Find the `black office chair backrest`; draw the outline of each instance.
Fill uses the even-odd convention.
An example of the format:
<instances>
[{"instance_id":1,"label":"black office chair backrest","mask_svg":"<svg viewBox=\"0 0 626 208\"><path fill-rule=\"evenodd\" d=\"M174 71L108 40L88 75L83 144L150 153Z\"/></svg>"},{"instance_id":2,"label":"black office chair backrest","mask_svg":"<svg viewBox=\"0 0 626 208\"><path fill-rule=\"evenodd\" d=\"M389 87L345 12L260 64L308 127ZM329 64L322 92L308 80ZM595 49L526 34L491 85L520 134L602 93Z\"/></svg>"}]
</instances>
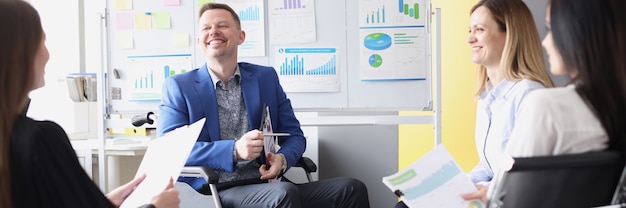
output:
<instances>
[{"instance_id":1,"label":"black office chair backrest","mask_svg":"<svg viewBox=\"0 0 626 208\"><path fill-rule=\"evenodd\" d=\"M579 154L520 158L514 158L514 163L511 169L503 174L498 181L490 202L489 207L503 207L507 208L524 207L540 208L545 207L553 208L566 207L570 208L579 207L590 207L606 205L610 204L624 167L624 160L621 153L614 151L599 151Z\"/></svg>"}]
</instances>

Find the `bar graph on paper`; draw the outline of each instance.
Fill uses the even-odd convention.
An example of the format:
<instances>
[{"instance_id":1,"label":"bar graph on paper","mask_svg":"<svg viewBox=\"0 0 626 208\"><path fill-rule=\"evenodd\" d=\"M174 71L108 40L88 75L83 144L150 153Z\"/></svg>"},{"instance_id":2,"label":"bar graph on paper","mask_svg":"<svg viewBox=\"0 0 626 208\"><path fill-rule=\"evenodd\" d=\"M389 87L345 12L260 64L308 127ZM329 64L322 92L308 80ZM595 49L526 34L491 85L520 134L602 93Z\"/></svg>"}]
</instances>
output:
<instances>
[{"instance_id":1,"label":"bar graph on paper","mask_svg":"<svg viewBox=\"0 0 626 208\"><path fill-rule=\"evenodd\" d=\"M270 41L275 44L311 43L317 40L315 9L314 0L274 0L268 1L268 5Z\"/></svg>"},{"instance_id":2,"label":"bar graph on paper","mask_svg":"<svg viewBox=\"0 0 626 208\"><path fill-rule=\"evenodd\" d=\"M238 50L238 57L253 57L266 56L266 49L265 32L266 24L265 6L263 0L221 0L215 2L225 3L232 7L239 17L241 22L241 29L247 34L244 43L240 44Z\"/></svg>"},{"instance_id":3,"label":"bar graph on paper","mask_svg":"<svg viewBox=\"0 0 626 208\"><path fill-rule=\"evenodd\" d=\"M282 3L282 7L278 7L274 9L277 10L291 10L302 9L306 8L306 4L304 4L303 5L302 0L283 0Z\"/></svg>"},{"instance_id":4,"label":"bar graph on paper","mask_svg":"<svg viewBox=\"0 0 626 208\"><path fill-rule=\"evenodd\" d=\"M335 92L339 90L339 84L338 67L339 63L336 48L279 48L276 52L274 67L279 75L281 84L286 92Z\"/></svg>"},{"instance_id":5,"label":"bar graph on paper","mask_svg":"<svg viewBox=\"0 0 626 208\"><path fill-rule=\"evenodd\" d=\"M251 6L250 6L242 10L237 11L238 16L239 16L241 21L243 22L248 21L259 21L261 18L261 12L259 6L255 5Z\"/></svg>"},{"instance_id":6,"label":"bar graph on paper","mask_svg":"<svg viewBox=\"0 0 626 208\"><path fill-rule=\"evenodd\" d=\"M364 0L359 2L360 11L359 9L361 26L396 26L423 25L426 23L424 19L426 11L423 0Z\"/></svg>"},{"instance_id":7,"label":"bar graph on paper","mask_svg":"<svg viewBox=\"0 0 626 208\"><path fill-rule=\"evenodd\" d=\"M131 101L141 101L160 100L163 82L169 77L186 72L192 69L192 61L191 54L177 54L175 55L138 56L129 56L127 60L129 64L127 69L129 77L129 86L128 86L124 97Z\"/></svg>"}]
</instances>

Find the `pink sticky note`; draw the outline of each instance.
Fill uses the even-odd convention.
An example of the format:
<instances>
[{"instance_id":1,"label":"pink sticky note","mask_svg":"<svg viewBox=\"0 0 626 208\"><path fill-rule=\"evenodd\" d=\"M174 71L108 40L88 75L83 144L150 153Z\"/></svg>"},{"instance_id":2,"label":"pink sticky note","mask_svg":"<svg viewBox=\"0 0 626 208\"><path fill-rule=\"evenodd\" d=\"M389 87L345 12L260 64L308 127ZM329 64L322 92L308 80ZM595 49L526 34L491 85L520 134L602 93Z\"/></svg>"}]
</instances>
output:
<instances>
[{"instance_id":1,"label":"pink sticky note","mask_svg":"<svg viewBox=\"0 0 626 208\"><path fill-rule=\"evenodd\" d=\"M164 0L164 5L167 6L175 6L180 5L180 0Z\"/></svg>"},{"instance_id":2,"label":"pink sticky note","mask_svg":"<svg viewBox=\"0 0 626 208\"><path fill-rule=\"evenodd\" d=\"M125 13L116 13L116 23L117 29L132 29L134 25L133 24L133 13L123 12Z\"/></svg>"}]
</instances>

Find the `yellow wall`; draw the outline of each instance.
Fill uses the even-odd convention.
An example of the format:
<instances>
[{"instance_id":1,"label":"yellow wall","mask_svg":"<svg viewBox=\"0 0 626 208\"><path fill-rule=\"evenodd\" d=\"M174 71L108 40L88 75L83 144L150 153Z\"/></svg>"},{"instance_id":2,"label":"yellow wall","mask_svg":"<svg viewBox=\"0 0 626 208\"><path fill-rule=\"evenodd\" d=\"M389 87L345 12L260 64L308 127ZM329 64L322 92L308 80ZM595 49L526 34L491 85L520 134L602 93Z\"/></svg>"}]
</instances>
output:
<instances>
[{"instance_id":1,"label":"yellow wall","mask_svg":"<svg viewBox=\"0 0 626 208\"><path fill-rule=\"evenodd\" d=\"M433 13L435 8L441 8L441 47L442 77L442 142L461 166L464 171L469 171L477 164L478 160L474 143L475 108L476 104L473 98L475 65L470 61L471 50L466 41L468 36L469 10L478 0L431 0ZM434 147L434 136L433 125L399 125L399 159L399 169L403 169ZM432 112L400 112L400 115L421 115L425 114L432 115Z\"/></svg>"}]
</instances>

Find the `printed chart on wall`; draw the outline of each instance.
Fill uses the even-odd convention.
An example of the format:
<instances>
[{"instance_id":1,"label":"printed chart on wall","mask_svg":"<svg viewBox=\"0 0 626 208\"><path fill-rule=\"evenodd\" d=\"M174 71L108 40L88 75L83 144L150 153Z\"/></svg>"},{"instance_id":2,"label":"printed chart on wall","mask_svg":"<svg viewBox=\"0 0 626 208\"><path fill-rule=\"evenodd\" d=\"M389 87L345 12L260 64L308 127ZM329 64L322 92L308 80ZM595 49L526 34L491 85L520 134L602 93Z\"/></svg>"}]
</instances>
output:
<instances>
[{"instance_id":1,"label":"printed chart on wall","mask_svg":"<svg viewBox=\"0 0 626 208\"><path fill-rule=\"evenodd\" d=\"M317 38L316 33L315 11L314 0L272 0L268 2L268 8L270 28L270 42L274 44L283 44L306 43L315 42Z\"/></svg>"},{"instance_id":2,"label":"printed chart on wall","mask_svg":"<svg viewBox=\"0 0 626 208\"><path fill-rule=\"evenodd\" d=\"M278 48L275 55L276 59L274 63L274 67L279 75L281 84L286 92L338 92L340 89L340 82L337 69L338 63L337 48Z\"/></svg>"},{"instance_id":3,"label":"printed chart on wall","mask_svg":"<svg viewBox=\"0 0 626 208\"><path fill-rule=\"evenodd\" d=\"M192 69L192 59L191 54L175 54L173 55L136 56L129 56L127 60L127 65L130 72L129 78L126 89L132 89L121 96L124 98L125 97L130 101L155 101L161 99L161 92L164 81L168 77L188 71Z\"/></svg>"},{"instance_id":4,"label":"printed chart on wall","mask_svg":"<svg viewBox=\"0 0 626 208\"><path fill-rule=\"evenodd\" d=\"M426 21L427 17L426 10L427 5L424 0L361 0L359 3L359 21L360 47L360 72L361 80L365 81L370 80L420 80L426 78L427 40Z\"/></svg>"},{"instance_id":5,"label":"printed chart on wall","mask_svg":"<svg viewBox=\"0 0 626 208\"><path fill-rule=\"evenodd\" d=\"M263 0L217 0L214 2L225 3L232 7L235 12L237 13L240 18L242 30L246 33L245 41L238 48L238 57L254 57L265 56L265 15L264 13L265 9Z\"/></svg>"}]
</instances>

